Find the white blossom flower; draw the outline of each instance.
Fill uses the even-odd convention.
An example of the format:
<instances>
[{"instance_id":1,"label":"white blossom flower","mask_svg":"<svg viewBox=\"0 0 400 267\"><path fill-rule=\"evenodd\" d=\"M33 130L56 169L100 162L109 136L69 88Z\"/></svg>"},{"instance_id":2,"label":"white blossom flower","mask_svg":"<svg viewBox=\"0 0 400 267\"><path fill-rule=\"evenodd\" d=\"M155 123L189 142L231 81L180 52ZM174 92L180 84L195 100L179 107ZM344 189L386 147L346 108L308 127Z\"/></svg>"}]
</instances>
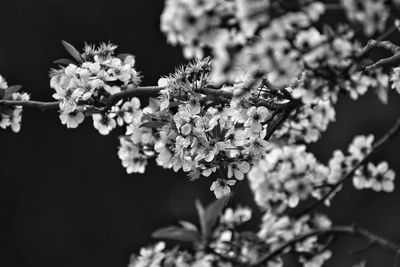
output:
<instances>
[{"instance_id":1,"label":"white blossom flower","mask_svg":"<svg viewBox=\"0 0 400 267\"><path fill-rule=\"evenodd\" d=\"M108 135L116 126L116 122L114 118L114 114L109 113L109 114L104 115L100 114L94 114L92 115L94 128L95 127L98 130L100 134L104 135Z\"/></svg>"},{"instance_id":2,"label":"white blossom flower","mask_svg":"<svg viewBox=\"0 0 400 267\"><path fill-rule=\"evenodd\" d=\"M242 162L234 162L229 164L228 167L228 178L234 177L239 180L243 180L244 179L244 175L250 171L250 165L249 163L245 161L240 161Z\"/></svg>"},{"instance_id":3,"label":"white blossom flower","mask_svg":"<svg viewBox=\"0 0 400 267\"><path fill-rule=\"evenodd\" d=\"M395 67L397 68L393 68L393 71L391 75L390 80L392 83L391 88L394 89L400 94L400 67Z\"/></svg>"},{"instance_id":4,"label":"white blossom flower","mask_svg":"<svg viewBox=\"0 0 400 267\"><path fill-rule=\"evenodd\" d=\"M79 124L83 122L85 115L81 112L74 111L69 113L65 112L62 112L59 117L62 123L63 124L67 126L67 128L77 128Z\"/></svg>"},{"instance_id":5,"label":"white blossom flower","mask_svg":"<svg viewBox=\"0 0 400 267\"><path fill-rule=\"evenodd\" d=\"M232 186L237 182L234 180L227 180L219 178L217 180L213 182L210 188L211 191L213 191L217 199L219 199L230 194L231 191L230 186Z\"/></svg>"}]
</instances>

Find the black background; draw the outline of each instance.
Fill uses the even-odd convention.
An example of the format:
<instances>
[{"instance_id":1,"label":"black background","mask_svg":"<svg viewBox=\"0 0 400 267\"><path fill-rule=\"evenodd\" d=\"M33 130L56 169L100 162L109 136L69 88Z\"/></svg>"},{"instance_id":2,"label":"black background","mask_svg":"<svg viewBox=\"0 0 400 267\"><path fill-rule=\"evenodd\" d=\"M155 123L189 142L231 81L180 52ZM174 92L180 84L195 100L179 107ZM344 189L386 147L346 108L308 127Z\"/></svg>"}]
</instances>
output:
<instances>
[{"instance_id":1,"label":"black background","mask_svg":"<svg viewBox=\"0 0 400 267\"><path fill-rule=\"evenodd\" d=\"M194 200L198 198L206 204L214 197L208 189L213 179L205 178L192 183L181 173L163 170L151 162L144 175L127 175L117 155L119 129L105 137L98 134L88 118L78 129L69 130L61 124L55 111L43 112L26 108L24 112L22 130L18 135L8 130L0 130L0 242L3 247L0 251L0 266L126 266L130 255L141 247L155 241L150 239L150 233L159 227L176 223L182 219L196 222ZM2 0L0 4L0 72L10 84L22 84L35 100L50 101L53 92L49 87L48 73L53 60L67 56L60 42L65 39L81 49L84 42L95 43L109 40L119 45L119 51L135 54L137 61L137 68L143 75L143 85L155 85L160 75L166 75L183 61L180 49L167 45L165 38L159 31L159 19L163 6L163 1L46 0L42 1ZM351 141L354 134L374 133L379 138L400 114L400 96L391 92L388 106L381 105L371 92L356 102L342 97L337 106L337 121L330 125L328 132L312 149L324 163L336 148L345 149ZM357 191L348 183L346 187L337 197L332 208L327 211L335 224L357 223L400 244L400 192L398 188L391 194ZM363 255L347 256L348 246L359 247L363 245L350 239L333 244L339 255L326 266L347 266L365 256L370 260L368 266L389 266L393 259L392 255L373 250ZM400 138L397 138L378 153L374 160L387 159L393 168L400 172L399 159ZM234 202L253 206L251 193L244 181L240 186ZM257 226L256 221L250 227Z\"/></svg>"}]
</instances>

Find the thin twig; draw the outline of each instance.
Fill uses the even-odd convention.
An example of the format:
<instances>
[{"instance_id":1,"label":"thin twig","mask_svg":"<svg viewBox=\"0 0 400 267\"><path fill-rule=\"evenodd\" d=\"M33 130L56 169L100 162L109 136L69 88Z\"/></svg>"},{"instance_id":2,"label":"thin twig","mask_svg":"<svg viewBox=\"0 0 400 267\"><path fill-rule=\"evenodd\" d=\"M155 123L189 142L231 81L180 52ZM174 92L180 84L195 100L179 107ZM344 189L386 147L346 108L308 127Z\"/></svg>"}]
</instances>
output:
<instances>
[{"instance_id":1,"label":"thin twig","mask_svg":"<svg viewBox=\"0 0 400 267\"><path fill-rule=\"evenodd\" d=\"M136 96L154 96L160 93L161 90L166 87L152 86L144 86L142 87L128 87L128 89L118 93L112 95L104 102L105 106L104 110L108 110L120 100L130 98ZM11 106L19 106L24 107L39 108L44 111L44 110L57 109L59 108L59 102L55 101L53 102L31 101L22 101L0 100L0 105ZM231 99L234 96L233 92L228 91L219 89L207 88L200 88L195 92L212 97ZM256 106L264 106L271 110L278 110L283 111L294 105L292 104L297 102L295 100L285 103L275 103L265 100L257 98L255 101L257 101Z\"/></svg>"},{"instance_id":2,"label":"thin twig","mask_svg":"<svg viewBox=\"0 0 400 267\"><path fill-rule=\"evenodd\" d=\"M400 47L396 45L389 41L379 41L371 39L372 40L369 40L367 44L363 50L365 51L369 51L373 48L382 48L390 51L393 55L393 56L381 59L376 62L365 67L364 68L365 71L369 71L377 68L381 66L395 63L395 62L400 60Z\"/></svg>"},{"instance_id":3,"label":"thin twig","mask_svg":"<svg viewBox=\"0 0 400 267\"><path fill-rule=\"evenodd\" d=\"M369 231L359 227L355 226L337 226L326 229L317 230L301 235L285 243L267 255L266 255L260 259L254 264L249 266L260 266L280 255L285 252L287 248L293 247L296 243L301 242L311 237L319 237L329 235L339 235L339 234L356 236L364 239L371 243L373 243L380 247L384 249L392 252L396 255L400 255L400 246L388 240Z\"/></svg>"},{"instance_id":4,"label":"thin twig","mask_svg":"<svg viewBox=\"0 0 400 267\"><path fill-rule=\"evenodd\" d=\"M24 107L39 108L44 111L45 110L54 109L58 109L59 107L59 102L57 101L52 102L32 101L26 101L6 100L0 100L0 107L1 105L10 106L19 106Z\"/></svg>"},{"instance_id":5,"label":"thin twig","mask_svg":"<svg viewBox=\"0 0 400 267\"><path fill-rule=\"evenodd\" d=\"M121 92L114 94L108 99L107 103L107 107L110 107L117 103L120 100L136 96L142 96L146 95L148 96L153 95L157 95L165 87L153 86L145 86L141 87L131 87Z\"/></svg>"}]
</instances>

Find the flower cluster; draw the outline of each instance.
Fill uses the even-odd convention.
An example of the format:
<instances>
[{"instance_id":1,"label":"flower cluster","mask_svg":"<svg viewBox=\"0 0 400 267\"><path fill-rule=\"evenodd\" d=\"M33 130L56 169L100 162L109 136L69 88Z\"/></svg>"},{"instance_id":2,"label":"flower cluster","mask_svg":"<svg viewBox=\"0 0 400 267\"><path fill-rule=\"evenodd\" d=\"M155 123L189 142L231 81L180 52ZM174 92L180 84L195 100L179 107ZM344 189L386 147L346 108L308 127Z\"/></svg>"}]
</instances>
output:
<instances>
[{"instance_id":1,"label":"flower cluster","mask_svg":"<svg viewBox=\"0 0 400 267\"><path fill-rule=\"evenodd\" d=\"M108 134L116 125L116 118L120 113L122 114L131 107L115 105L112 110L107 110L107 102L110 96L123 91L130 87L135 87L139 84L140 78L138 73L135 69L135 58L131 55L121 55L115 56L116 45L110 44L102 44L97 48L86 44L83 54L79 54L73 47L66 43L64 43L68 51L73 55L77 62L68 63L67 67L62 67L58 69L53 69L50 74L50 85L55 91L53 97L59 101L61 122L69 128L76 128L79 124L83 122L86 112L92 109L93 113L93 121L94 127L102 134Z\"/></svg>"},{"instance_id":2,"label":"flower cluster","mask_svg":"<svg viewBox=\"0 0 400 267\"><path fill-rule=\"evenodd\" d=\"M393 68L393 71L390 77L390 79L392 83L391 88L394 89L400 94L400 67L395 67L397 68Z\"/></svg>"},{"instance_id":3,"label":"flower cluster","mask_svg":"<svg viewBox=\"0 0 400 267\"><path fill-rule=\"evenodd\" d=\"M377 32L382 32L385 28L387 19L389 18L390 12L390 8L388 4L389 1L381 0L366 0L362 1L356 0L341 0L341 4L342 4L346 12L347 17L351 22L359 24L361 28L365 35L371 36Z\"/></svg>"},{"instance_id":4,"label":"flower cluster","mask_svg":"<svg viewBox=\"0 0 400 267\"><path fill-rule=\"evenodd\" d=\"M319 100L313 105L306 105L302 107L299 111L293 112L293 116L283 124L281 128L276 132L276 136L283 140L286 139L289 144L292 144L300 142L307 142L305 143L316 142L320 137L322 132L326 131L329 123L335 120L335 110L332 105L330 101Z\"/></svg>"},{"instance_id":5,"label":"flower cluster","mask_svg":"<svg viewBox=\"0 0 400 267\"><path fill-rule=\"evenodd\" d=\"M159 79L164 88L157 99L150 99L149 105L141 110L135 109L136 118L128 123L126 135L122 137L119 155L128 172L143 172L148 158L155 157L157 164L165 168L173 168L174 172L183 169L193 179L210 175L218 169L224 170L226 174L213 183L211 188L219 198L230 193L230 186L235 184L237 180L242 180L254 161L258 160L270 148L270 143L265 140L269 123L273 115L272 111L264 106L252 106L250 101L254 101L257 97L249 98L245 101L237 101L230 88L216 89L207 88L211 83L209 76L211 63L207 60L197 61L179 69L172 76Z\"/></svg>"},{"instance_id":6,"label":"flower cluster","mask_svg":"<svg viewBox=\"0 0 400 267\"><path fill-rule=\"evenodd\" d=\"M318 162L312 154L305 151L306 146L284 146L282 147L276 147L266 154L265 158L259 161L248 174L251 189L254 193L256 203L261 207L268 210L277 206L282 206L296 207L300 201L308 198L313 192L316 185L322 184L328 175L329 169Z\"/></svg>"},{"instance_id":7,"label":"flower cluster","mask_svg":"<svg viewBox=\"0 0 400 267\"><path fill-rule=\"evenodd\" d=\"M286 216L278 216L270 212L266 212L263 216L258 236L266 245L270 251L273 251L289 241L299 236L309 233L310 231L328 229L332 224L330 220L325 216L320 214L316 214L312 216L307 215L297 219ZM324 262L331 257L331 252L327 250L325 244L319 241L316 236L308 238L301 242L296 243L293 249L299 255L299 260L303 265L304 267L313 266L322 266Z\"/></svg>"},{"instance_id":8,"label":"flower cluster","mask_svg":"<svg viewBox=\"0 0 400 267\"><path fill-rule=\"evenodd\" d=\"M381 191L388 192L392 192L394 189L394 182L395 174L393 170L389 169L387 162L381 162L376 167L373 163L369 162L367 168L361 169L357 169L353 182L355 188L360 189L366 189L370 188L375 191L379 192Z\"/></svg>"},{"instance_id":9,"label":"flower cluster","mask_svg":"<svg viewBox=\"0 0 400 267\"><path fill-rule=\"evenodd\" d=\"M384 162L376 166L369 162L367 168L364 168L360 165L373 149L373 135L367 136L356 136L348 149L349 154L345 155L341 150L335 150L327 165L319 163L311 153L305 151L306 146L279 146L270 150L251 170L248 174L248 178L257 204L264 209L269 210L274 210L277 214L285 211L287 207L296 207L300 200L304 200L311 196L315 198L319 199L325 195L327 190L332 186L336 186L341 180L344 177L354 169L356 169L353 179L354 186L358 189L371 188L376 191L384 191L389 192L393 191L394 187L393 181L395 177L394 172L388 168L388 164ZM325 204L329 204L328 200Z\"/></svg>"},{"instance_id":10,"label":"flower cluster","mask_svg":"<svg viewBox=\"0 0 400 267\"><path fill-rule=\"evenodd\" d=\"M17 105L15 106L0 106L0 127L4 129L11 127L13 132L19 132L21 127L22 113L22 106ZM19 93L18 90L21 89L21 86L11 86L9 87L5 79L0 74L0 100L24 101L28 101L30 98L27 93Z\"/></svg>"},{"instance_id":11,"label":"flower cluster","mask_svg":"<svg viewBox=\"0 0 400 267\"><path fill-rule=\"evenodd\" d=\"M226 267L235 266L233 262L245 264L255 262L262 253L258 249L245 234L236 230L236 228L241 226L251 219L251 210L248 208L239 208L235 209L229 208L222 214L217 225L210 234L208 245L209 249L202 251L194 252L191 250L180 250L167 248L164 242L160 242L150 247L142 248L139 255L132 255L129 267L150 266L168 266L185 267L194 266L203 267L220 266ZM169 229L165 233L172 239L189 241L194 241L195 251L199 246L197 236L199 232L198 228L194 225L188 222L181 222L182 228L170 228L180 235L168 235ZM223 259L218 255L225 255L227 256ZM236 248L240 250L235 253ZM219 216L219 213L213 216Z\"/></svg>"},{"instance_id":12,"label":"flower cluster","mask_svg":"<svg viewBox=\"0 0 400 267\"><path fill-rule=\"evenodd\" d=\"M330 220L322 215L301 213L292 217L285 214L289 209L298 207L301 201L315 197L315 205L323 202L327 205L346 179L353 179L354 188L388 192L393 192L395 174L384 161L376 165L368 161L374 150L381 142L373 144L374 136L356 136L346 152L337 149L326 164L319 162L315 156L306 150L306 144L317 141L335 118L335 106L341 93L355 100L372 89L383 103L388 103L389 86L400 93L400 67L388 68L384 65L398 58L400 48L386 41L375 46L372 41L363 49L358 39L356 23L367 37L383 31L392 14L391 8L400 5L400 0L341 0L342 5L351 25L321 25L319 21L327 9L325 3L312 0L284 1L255 0L168 0L161 18L161 28L170 43L182 45L185 57L198 59L179 68L171 75L161 78L152 92L160 94L144 105L137 97L140 76L135 68L135 57L127 54L115 55L116 45L104 43L97 47L87 44L81 54L69 43L62 42L74 60L58 60L59 68L50 70L50 85L55 91L53 96L58 102L61 122L69 128L75 128L84 121L85 116L92 116L94 129L105 136L118 126L125 126L125 134L120 137L119 158L128 173L144 173L148 160L154 158L158 165L176 172L182 170L192 180L218 173L210 187L217 200L206 208L197 203L200 227L182 221L180 227L170 227L153 233L153 237L183 241L193 246L189 249L169 248L162 242L140 250L140 255L133 255L129 266L194 266L203 267L258 266L283 267L282 254L292 252L304 267L322 266L331 256L328 238L324 238L322 231L332 226ZM263 214L259 231L255 234L240 230L244 223L251 219L252 213L249 208L225 209L232 190L247 176L257 204L261 207ZM14 101L29 101L27 93L18 93L19 86L9 86L0 75L0 128L10 127L16 132L20 129L22 106L8 103ZM367 59L369 50L375 47L387 48L395 56L371 64ZM310 235L314 230L322 235ZM271 260L264 262L266 256L271 256Z\"/></svg>"},{"instance_id":13,"label":"flower cluster","mask_svg":"<svg viewBox=\"0 0 400 267\"><path fill-rule=\"evenodd\" d=\"M157 243L152 246L140 249L140 255L132 255L129 267L152 266L197 266L201 267L216 266L226 267L235 266L258 266L283 267L283 262L280 255L262 264L262 258L276 250L287 242L293 239L314 231L329 229L331 222L326 216L318 214L311 216L307 215L297 219L286 216L278 217L272 213L268 212L264 214L258 233L252 234L248 232L239 230L242 225L251 219L251 209L240 207L235 209L228 208L221 214L218 224L214 227L206 241L199 246L197 238L198 228L189 222L181 222L182 228L176 227L170 227L157 231L157 236L161 235L168 239L183 241L192 241L194 250L173 249L167 248L164 242ZM331 253L326 247L327 240L320 239L315 236L310 236L287 248L284 253L293 253L305 267L320 266L331 257ZM217 204L210 205L215 208ZM207 249L201 249L204 245Z\"/></svg>"}]
</instances>

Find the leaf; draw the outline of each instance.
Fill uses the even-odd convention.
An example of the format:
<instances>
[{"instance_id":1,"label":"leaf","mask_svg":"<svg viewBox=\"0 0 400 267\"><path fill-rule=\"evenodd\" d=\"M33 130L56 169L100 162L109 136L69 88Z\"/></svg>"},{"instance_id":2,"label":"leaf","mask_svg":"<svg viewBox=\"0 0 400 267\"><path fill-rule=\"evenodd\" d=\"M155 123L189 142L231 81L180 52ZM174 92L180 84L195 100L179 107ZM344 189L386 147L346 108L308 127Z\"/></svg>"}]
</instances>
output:
<instances>
[{"instance_id":1,"label":"leaf","mask_svg":"<svg viewBox=\"0 0 400 267\"><path fill-rule=\"evenodd\" d=\"M147 113L143 113L143 115L141 121L145 122L150 121L152 121L153 117L152 114Z\"/></svg>"},{"instance_id":2,"label":"leaf","mask_svg":"<svg viewBox=\"0 0 400 267\"><path fill-rule=\"evenodd\" d=\"M162 228L152 233L152 238L165 239L186 242L196 243L200 241L200 237L198 233L198 232L195 231L174 226L170 226L168 227Z\"/></svg>"},{"instance_id":3,"label":"leaf","mask_svg":"<svg viewBox=\"0 0 400 267\"><path fill-rule=\"evenodd\" d=\"M7 88L3 97L3 99L11 99L13 93L15 93L19 91L22 87L21 85L14 85L12 86L11 86Z\"/></svg>"},{"instance_id":4,"label":"leaf","mask_svg":"<svg viewBox=\"0 0 400 267\"><path fill-rule=\"evenodd\" d=\"M55 64L59 64L63 65L76 64L76 62L70 59L69 59L61 58L63 59L59 59L52 62Z\"/></svg>"},{"instance_id":5,"label":"leaf","mask_svg":"<svg viewBox=\"0 0 400 267\"><path fill-rule=\"evenodd\" d=\"M205 212L204 208L201 203L198 199L196 199L195 204L198 214L200 226L201 228L201 232L203 237L205 236L206 228Z\"/></svg>"},{"instance_id":6,"label":"leaf","mask_svg":"<svg viewBox=\"0 0 400 267\"><path fill-rule=\"evenodd\" d=\"M168 124L168 122L160 121L148 121L150 122L145 122L140 125L140 128L144 127L149 128L158 128L163 126L167 124Z\"/></svg>"},{"instance_id":7,"label":"leaf","mask_svg":"<svg viewBox=\"0 0 400 267\"><path fill-rule=\"evenodd\" d=\"M376 93L378 98L383 104L387 104L388 102L388 88L383 87L381 86L382 87L377 87L375 93Z\"/></svg>"},{"instance_id":8,"label":"leaf","mask_svg":"<svg viewBox=\"0 0 400 267\"><path fill-rule=\"evenodd\" d=\"M198 232L198 231L197 227L193 224L189 222L185 221L179 221L179 222L184 229L189 230L195 231Z\"/></svg>"},{"instance_id":9,"label":"leaf","mask_svg":"<svg viewBox=\"0 0 400 267\"><path fill-rule=\"evenodd\" d=\"M80 54L76 48L74 46L67 42L63 40L62 39L62 43L67 52L78 62L80 63L84 61L83 60Z\"/></svg>"},{"instance_id":10,"label":"leaf","mask_svg":"<svg viewBox=\"0 0 400 267\"><path fill-rule=\"evenodd\" d=\"M212 231L224 209L226 206L230 198L229 196L226 196L222 198L217 200L216 200L209 205L206 209L204 213L205 227L204 237L207 238L211 236Z\"/></svg>"}]
</instances>

